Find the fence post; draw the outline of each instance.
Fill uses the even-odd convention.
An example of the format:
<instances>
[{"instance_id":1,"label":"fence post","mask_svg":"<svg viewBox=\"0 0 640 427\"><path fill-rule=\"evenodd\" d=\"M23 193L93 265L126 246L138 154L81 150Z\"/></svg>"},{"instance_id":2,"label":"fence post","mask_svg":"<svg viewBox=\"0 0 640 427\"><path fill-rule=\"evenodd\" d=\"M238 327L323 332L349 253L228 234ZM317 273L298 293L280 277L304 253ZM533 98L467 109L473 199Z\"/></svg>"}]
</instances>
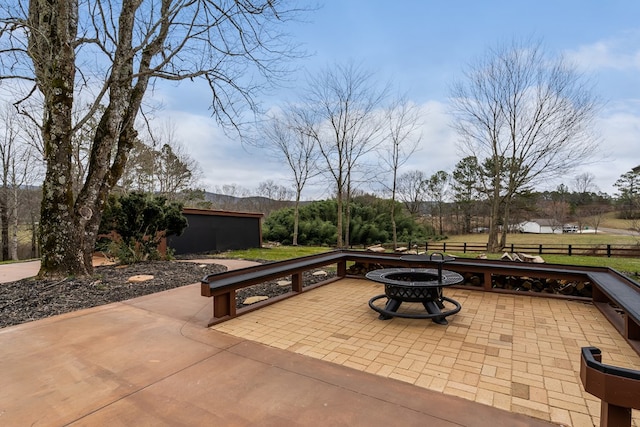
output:
<instances>
[{"instance_id":1,"label":"fence post","mask_svg":"<svg viewBox=\"0 0 640 427\"><path fill-rule=\"evenodd\" d=\"M466 253L467 245L466 241L463 246L463 253Z\"/></svg>"},{"instance_id":2,"label":"fence post","mask_svg":"<svg viewBox=\"0 0 640 427\"><path fill-rule=\"evenodd\" d=\"M572 246L570 243L568 246L568 255L571 256L572 256Z\"/></svg>"},{"instance_id":3,"label":"fence post","mask_svg":"<svg viewBox=\"0 0 640 427\"><path fill-rule=\"evenodd\" d=\"M543 246L541 243L539 246L539 255L542 255L543 251Z\"/></svg>"},{"instance_id":4,"label":"fence post","mask_svg":"<svg viewBox=\"0 0 640 427\"><path fill-rule=\"evenodd\" d=\"M425 254L428 253L428 240L425 244Z\"/></svg>"},{"instance_id":5,"label":"fence post","mask_svg":"<svg viewBox=\"0 0 640 427\"><path fill-rule=\"evenodd\" d=\"M446 242L444 242L443 245L443 251L442 249L443 253L446 252Z\"/></svg>"},{"instance_id":6,"label":"fence post","mask_svg":"<svg viewBox=\"0 0 640 427\"><path fill-rule=\"evenodd\" d=\"M509 252L514 253L514 245L512 242L511 247L511 251Z\"/></svg>"},{"instance_id":7,"label":"fence post","mask_svg":"<svg viewBox=\"0 0 640 427\"><path fill-rule=\"evenodd\" d=\"M607 246L607 257L611 257L611 246L609 243Z\"/></svg>"}]
</instances>

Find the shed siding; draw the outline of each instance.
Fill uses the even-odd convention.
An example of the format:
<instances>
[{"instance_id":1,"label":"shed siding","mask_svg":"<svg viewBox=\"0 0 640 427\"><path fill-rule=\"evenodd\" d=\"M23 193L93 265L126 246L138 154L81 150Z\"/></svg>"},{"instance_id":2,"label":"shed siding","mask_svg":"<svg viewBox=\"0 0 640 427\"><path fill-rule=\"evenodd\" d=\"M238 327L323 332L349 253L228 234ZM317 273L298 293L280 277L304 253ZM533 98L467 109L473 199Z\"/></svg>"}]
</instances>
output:
<instances>
[{"instance_id":1,"label":"shed siding","mask_svg":"<svg viewBox=\"0 0 640 427\"><path fill-rule=\"evenodd\" d=\"M168 247L174 250L175 255L181 255L195 253L220 252L228 250L253 248L261 246L261 215L254 214L250 215L239 213L236 217L231 212L218 215L213 211L197 213L183 212L189 224L181 236L168 236L167 243Z\"/></svg>"}]
</instances>

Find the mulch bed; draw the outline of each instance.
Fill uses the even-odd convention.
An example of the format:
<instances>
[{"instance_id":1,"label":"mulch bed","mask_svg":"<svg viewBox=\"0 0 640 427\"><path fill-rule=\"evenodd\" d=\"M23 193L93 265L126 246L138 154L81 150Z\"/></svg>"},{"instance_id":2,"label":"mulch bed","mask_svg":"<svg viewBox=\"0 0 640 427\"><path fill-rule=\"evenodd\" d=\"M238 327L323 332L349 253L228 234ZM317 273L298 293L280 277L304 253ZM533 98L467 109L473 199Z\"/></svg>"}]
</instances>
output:
<instances>
[{"instance_id":1,"label":"mulch bed","mask_svg":"<svg viewBox=\"0 0 640 427\"><path fill-rule=\"evenodd\" d=\"M123 266L100 266L95 268L93 276L78 278L69 277L63 280L45 280L25 279L0 285L0 328L10 326L78 310L126 300L145 295L200 282L207 275L226 271L226 267L215 264L199 264L191 262L167 261L152 261ZM290 288L278 286L275 280L240 290L237 295L237 307L244 307L242 303L248 296L261 295L272 297L288 292ZM304 286L327 279L327 276L313 276L310 272L304 274ZM153 279L140 283L128 283L128 278L136 275L153 275ZM328 277L336 275L330 272Z\"/></svg>"}]
</instances>

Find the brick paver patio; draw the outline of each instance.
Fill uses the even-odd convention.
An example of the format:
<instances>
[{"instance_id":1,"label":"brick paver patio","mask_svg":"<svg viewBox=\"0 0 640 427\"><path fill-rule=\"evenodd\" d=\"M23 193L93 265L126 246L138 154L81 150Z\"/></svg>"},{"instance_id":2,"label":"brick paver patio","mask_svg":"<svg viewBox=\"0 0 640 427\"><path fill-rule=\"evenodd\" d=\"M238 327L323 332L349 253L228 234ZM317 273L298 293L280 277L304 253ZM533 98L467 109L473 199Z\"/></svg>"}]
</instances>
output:
<instances>
[{"instance_id":1,"label":"brick paver patio","mask_svg":"<svg viewBox=\"0 0 640 427\"><path fill-rule=\"evenodd\" d=\"M481 292L461 289L447 289L444 293L462 303L462 311L451 318L448 326L437 325L431 321L397 318L383 322L367 304L368 299L382 291L381 286L367 280L345 279L214 326L217 331L386 377L398 379L421 387L561 424L580 427L599 424L600 401L583 391L580 379L580 347L595 346L602 350L604 363L640 370L640 358L594 306L585 302ZM640 413L634 411L634 425L640 426Z\"/></svg>"}]
</instances>

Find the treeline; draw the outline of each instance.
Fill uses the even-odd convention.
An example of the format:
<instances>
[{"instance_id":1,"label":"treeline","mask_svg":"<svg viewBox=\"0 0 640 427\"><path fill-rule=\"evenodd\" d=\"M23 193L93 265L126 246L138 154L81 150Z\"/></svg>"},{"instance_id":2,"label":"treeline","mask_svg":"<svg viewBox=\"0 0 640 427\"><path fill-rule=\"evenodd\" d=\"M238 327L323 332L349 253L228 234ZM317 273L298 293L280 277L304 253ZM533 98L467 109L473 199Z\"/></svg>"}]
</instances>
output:
<instances>
[{"instance_id":1,"label":"treeline","mask_svg":"<svg viewBox=\"0 0 640 427\"><path fill-rule=\"evenodd\" d=\"M392 241L392 230L390 218L390 201L368 195L355 198L351 201L348 216L350 216L348 235L350 246L370 245ZM337 202L333 200L326 200L312 202L300 207L298 245L335 245L338 231L337 226ZM294 225L294 207L287 207L274 212L266 219L263 228L263 239L269 241L275 241L285 244L292 244ZM406 212L396 214L396 224L398 236L398 241L423 241L434 235L433 227L421 223ZM397 211L401 211L399 204Z\"/></svg>"},{"instance_id":2,"label":"treeline","mask_svg":"<svg viewBox=\"0 0 640 427\"><path fill-rule=\"evenodd\" d=\"M396 221L398 232L397 242L422 242L450 234L463 234L487 231L490 204L485 200L453 201L420 201L412 206L396 201ZM535 218L544 218L560 225L570 222L584 228L598 229L601 220L605 214L619 208L619 202L604 193L569 191L566 186L560 185L556 190L541 192L523 192L514 199L511 222L505 226L509 231L516 232L520 223ZM349 228L349 246L363 246L393 242L390 215L392 201L369 194L355 197L351 202ZM300 217L298 243L302 245L334 245L337 238L337 203L334 199L311 202L300 207ZM275 241L285 244L292 244L294 221L293 206L276 210L268 215L263 225L263 238L267 241Z\"/></svg>"}]
</instances>

